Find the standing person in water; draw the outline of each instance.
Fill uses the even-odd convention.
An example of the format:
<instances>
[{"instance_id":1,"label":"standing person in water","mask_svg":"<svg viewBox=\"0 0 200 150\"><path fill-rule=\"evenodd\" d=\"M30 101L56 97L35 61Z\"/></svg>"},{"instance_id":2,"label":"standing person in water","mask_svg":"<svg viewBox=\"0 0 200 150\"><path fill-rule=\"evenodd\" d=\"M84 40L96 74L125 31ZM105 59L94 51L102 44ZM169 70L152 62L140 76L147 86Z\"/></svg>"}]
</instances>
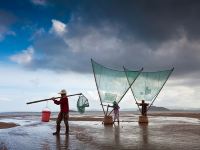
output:
<instances>
[{"instance_id":1,"label":"standing person in water","mask_svg":"<svg viewBox=\"0 0 200 150\"><path fill-rule=\"evenodd\" d=\"M143 116L147 116L147 106L150 104L146 103L144 102L146 101L142 100L142 103L137 103L136 101L136 104L142 107L142 113L141 111L142 115Z\"/></svg>"},{"instance_id":2,"label":"standing person in water","mask_svg":"<svg viewBox=\"0 0 200 150\"><path fill-rule=\"evenodd\" d=\"M117 120L119 125L119 110L120 108L117 102L115 100L113 103L113 106L112 106L114 110L114 119L113 124L117 118Z\"/></svg>"},{"instance_id":3,"label":"standing person in water","mask_svg":"<svg viewBox=\"0 0 200 150\"><path fill-rule=\"evenodd\" d=\"M62 89L64 90L60 90L62 91L57 94L61 94L61 97L59 101L57 100L54 99L56 98L52 98L52 100L53 100L55 104L60 105L60 111L57 118L56 123L57 123L56 128L56 132L53 133L53 135L59 135L60 133L60 125L63 118L65 124L66 130L65 134L68 134L69 130L68 120L69 116L69 108L67 94L66 90Z\"/></svg>"}]
</instances>

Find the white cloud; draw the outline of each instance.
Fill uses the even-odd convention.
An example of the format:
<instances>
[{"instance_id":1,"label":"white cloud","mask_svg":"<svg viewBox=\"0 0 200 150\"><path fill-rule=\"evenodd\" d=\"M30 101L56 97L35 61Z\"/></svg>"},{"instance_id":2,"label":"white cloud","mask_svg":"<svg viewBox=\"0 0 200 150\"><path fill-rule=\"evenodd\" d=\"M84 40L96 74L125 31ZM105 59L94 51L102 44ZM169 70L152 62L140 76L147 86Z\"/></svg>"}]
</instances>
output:
<instances>
[{"instance_id":1,"label":"white cloud","mask_svg":"<svg viewBox=\"0 0 200 150\"><path fill-rule=\"evenodd\" d=\"M1 74L0 83L0 97L0 104L1 108L0 112L5 111L40 111L46 106L46 102L30 105L26 105L26 102L32 101L40 99L53 97L59 96L58 93L61 89L66 89L69 94L82 93L88 98L91 107L86 110L96 109L100 109L100 103L96 96L98 96L97 93L94 80L92 75L88 75L75 73L70 72L57 74L51 71L43 70L39 70L35 71L25 70L22 68L16 66L12 66L4 64L0 64L0 70ZM70 109L76 110L76 104L79 96L75 96L69 98ZM59 111L59 106L52 103L54 102L49 101L49 108L53 111Z\"/></svg>"},{"instance_id":2,"label":"white cloud","mask_svg":"<svg viewBox=\"0 0 200 150\"><path fill-rule=\"evenodd\" d=\"M12 36L16 36L16 33L15 32L8 29L8 27L1 25L0 26L0 41L3 41L4 40L6 36L11 35Z\"/></svg>"},{"instance_id":3,"label":"white cloud","mask_svg":"<svg viewBox=\"0 0 200 150\"><path fill-rule=\"evenodd\" d=\"M9 31L5 34L8 35L16 36L16 33L15 32L10 30L11 31Z\"/></svg>"},{"instance_id":4,"label":"white cloud","mask_svg":"<svg viewBox=\"0 0 200 150\"><path fill-rule=\"evenodd\" d=\"M0 95L0 101L7 102L13 101L7 97L8 96Z\"/></svg>"},{"instance_id":5,"label":"white cloud","mask_svg":"<svg viewBox=\"0 0 200 150\"><path fill-rule=\"evenodd\" d=\"M185 81L180 82L179 79L169 79L169 80L160 93L154 103L156 105L162 106L174 109L185 109L194 108L198 108L200 107L200 103L199 99L200 97L199 92L200 86L194 86L196 87L191 86L187 86L182 83Z\"/></svg>"},{"instance_id":6,"label":"white cloud","mask_svg":"<svg viewBox=\"0 0 200 150\"><path fill-rule=\"evenodd\" d=\"M81 92L89 99L90 107L86 110L92 110L96 109L101 110L101 107L93 75L91 74L82 74L70 72L66 73L60 73L58 74L54 72L45 70L37 70L35 71L25 70L19 67L15 67L3 64L0 64L0 70L1 74L0 83L0 101L1 111L41 111L46 105L46 103L39 103L31 105L26 105L26 102L56 96L58 96L58 92L63 88L67 90L69 94L79 93ZM169 79L169 80L159 95L155 103L156 106L160 106L172 108L200 108L200 98L199 94L200 86L193 87L187 86L183 86L180 82L175 79ZM119 105L121 110L129 108L130 109L137 109L134 99L130 90L129 91ZM70 97L69 100L70 109L76 110L76 104L78 97ZM53 111L58 111L59 107L55 105L51 102L49 102L49 108Z\"/></svg>"},{"instance_id":7,"label":"white cloud","mask_svg":"<svg viewBox=\"0 0 200 150\"><path fill-rule=\"evenodd\" d=\"M41 36L45 33L45 29L44 28L40 28L36 30L30 38L29 40L33 40Z\"/></svg>"},{"instance_id":8,"label":"white cloud","mask_svg":"<svg viewBox=\"0 0 200 150\"><path fill-rule=\"evenodd\" d=\"M63 36L67 31L67 27L66 24L63 23L63 22L53 19L52 20L52 26L49 32L52 33L53 33L59 36Z\"/></svg>"},{"instance_id":9,"label":"white cloud","mask_svg":"<svg viewBox=\"0 0 200 150\"><path fill-rule=\"evenodd\" d=\"M46 6L47 5L47 1L45 0L31 0L32 3L36 5Z\"/></svg>"},{"instance_id":10,"label":"white cloud","mask_svg":"<svg viewBox=\"0 0 200 150\"><path fill-rule=\"evenodd\" d=\"M34 52L34 48L31 46L27 48L27 49L22 51L21 53L17 54L14 55L10 57L10 60L19 64L25 65L31 62L31 61L33 57Z\"/></svg>"}]
</instances>

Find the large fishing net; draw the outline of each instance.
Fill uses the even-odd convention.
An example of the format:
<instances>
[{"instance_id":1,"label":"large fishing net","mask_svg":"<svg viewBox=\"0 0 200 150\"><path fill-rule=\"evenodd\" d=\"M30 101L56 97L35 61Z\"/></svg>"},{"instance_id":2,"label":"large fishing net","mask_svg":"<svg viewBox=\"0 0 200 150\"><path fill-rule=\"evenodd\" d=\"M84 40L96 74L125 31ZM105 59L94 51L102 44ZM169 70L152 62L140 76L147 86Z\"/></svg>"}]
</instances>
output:
<instances>
[{"instance_id":1,"label":"large fishing net","mask_svg":"<svg viewBox=\"0 0 200 150\"><path fill-rule=\"evenodd\" d=\"M132 77L131 75L132 81L131 79L130 85L127 81L126 75L124 71L120 71L111 69L99 64L92 60L91 61L92 65L95 79L97 88L101 102L104 103L113 103L115 100L118 104L119 103L130 87L130 86L134 81L137 77L141 71L132 71Z\"/></svg>"},{"instance_id":2,"label":"large fishing net","mask_svg":"<svg viewBox=\"0 0 200 150\"><path fill-rule=\"evenodd\" d=\"M83 95L82 95L80 96L79 97L79 98L77 102L77 109L79 113L84 113L85 111L85 107L89 107L89 103L87 98Z\"/></svg>"},{"instance_id":3,"label":"large fishing net","mask_svg":"<svg viewBox=\"0 0 200 150\"><path fill-rule=\"evenodd\" d=\"M134 96L136 100L139 100L152 101L156 98L166 82L171 74L173 70L172 68L171 70L167 70L154 72L141 72L137 79L135 81L131 86L131 89ZM127 77L127 81L128 79L129 84L133 82L134 78L134 71L129 70L125 68L123 69L125 70Z\"/></svg>"}]
</instances>

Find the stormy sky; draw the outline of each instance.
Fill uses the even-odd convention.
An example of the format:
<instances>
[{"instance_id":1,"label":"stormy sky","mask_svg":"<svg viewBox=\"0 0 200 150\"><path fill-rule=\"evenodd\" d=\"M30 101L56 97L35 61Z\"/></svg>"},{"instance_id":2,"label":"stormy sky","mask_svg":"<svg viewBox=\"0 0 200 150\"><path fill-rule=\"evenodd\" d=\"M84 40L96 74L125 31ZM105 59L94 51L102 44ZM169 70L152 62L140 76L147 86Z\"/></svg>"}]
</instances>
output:
<instances>
[{"instance_id":1,"label":"stormy sky","mask_svg":"<svg viewBox=\"0 0 200 150\"><path fill-rule=\"evenodd\" d=\"M134 70L140 69L142 66L145 71L150 71L165 70L174 67L175 69L166 86L165 92L161 93L161 97L157 104L169 106L186 107L189 102L191 107L200 107L200 96L198 92L200 88L199 76L200 72L200 32L199 28L200 24L200 1L196 0L169 0L165 1L157 0L92 0L17 0L9 1L1 1L0 10L0 62L13 67L19 67L26 72L43 71L45 70L57 75L72 73L84 76L91 76L91 80L95 80L92 77L92 70L90 60L91 58L104 65L116 69L122 69L122 65ZM91 91L96 91L95 86Z\"/></svg>"},{"instance_id":2,"label":"stormy sky","mask_svg":"<svg viewBox=\"0 0 200 150\"><path fill-rule=\"evenodd\" d=\"M135 1L129 0L125 1L119 0L94 0L77 1L73 2L69 1L50 1L38 0L38 5L42 5L40 9L46 9L47 12L49 7L57 7L62 20L58 18L50 19L49 22L50 27L39 26L33 35L31 45L34 51L32 54L27 47L26 52L22 51L23 55L28 53L32 59L29 63L25 62L24 65L31 68L45 68L55 70L65 71L70 70L78 72L86 72L91 71L90 62L90 58L111 66L121 67L123 65L133 68L142 67L149 69L159 69L175 66L177 74L197 73L199 70L199 40L200 8L199 1L184 1L186 0L175 1L171 0L167 1ZM5 26L9 26L12 19L5 20L7 14L3 13ZM13 60L19 63L17 59ZM35 13L39 15L40 12Z\"/></svg>"}]
</instances>

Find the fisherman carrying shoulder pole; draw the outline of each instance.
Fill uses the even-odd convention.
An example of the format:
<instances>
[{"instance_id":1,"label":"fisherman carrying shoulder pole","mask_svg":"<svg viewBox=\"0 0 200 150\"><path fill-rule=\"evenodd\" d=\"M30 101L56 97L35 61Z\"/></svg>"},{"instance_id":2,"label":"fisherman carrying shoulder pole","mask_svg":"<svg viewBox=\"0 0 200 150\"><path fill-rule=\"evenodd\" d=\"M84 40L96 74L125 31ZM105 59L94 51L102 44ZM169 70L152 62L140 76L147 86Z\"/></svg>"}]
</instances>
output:
<instances>
[{"instance_id":1,"label":"fisherman carrying shoulder pole","mask_svg":"<svg viewBox=\"0 0 200 150\"><path fill-rule=\"evenodd\" d=\"M62 91L57 94L61 94L61 97L59 101L57 100L53 97L52 100L53 100L55 104L60 105L60 111L57 118L56 123L57 124L56 127L56 132L53 133L53 135L59 135L60 133L60 125L63 118L65 124L66 130L65 134L68 134L69 132L69 126L68 122L69 116L69 106L68 101L67 94L66 90L62 89L64 90L60 90Z\"/></svg>"},{"instance_id":2,"label":"fisherman carrying shoulder pole","mask_svg":"<svg viewBox=\"0 0 200 150\"><path fill-rule=\"evenodd\" d=\"M59 97L54 97L46 99L38 100L25 103L28 104L32 104L46 101L51 100L53 100L55 104L60 105L60 111L58 115L56 123L57 123L56 130L57 131L52 134L54 135L59 135L60 131L60 124L63 118L66 128L66 132L64 133L68 134L69 130L68 120L69 116L69 110L68 97L79 95L82 95L82 93L73 94L71 95L67 95L67 94L66 90L62 89L64 90L61 90L61 92L57 93L62 95ZM55 99L57 99L60 98L60 100L59 101Z\"/></svg>"}]
</instances>

